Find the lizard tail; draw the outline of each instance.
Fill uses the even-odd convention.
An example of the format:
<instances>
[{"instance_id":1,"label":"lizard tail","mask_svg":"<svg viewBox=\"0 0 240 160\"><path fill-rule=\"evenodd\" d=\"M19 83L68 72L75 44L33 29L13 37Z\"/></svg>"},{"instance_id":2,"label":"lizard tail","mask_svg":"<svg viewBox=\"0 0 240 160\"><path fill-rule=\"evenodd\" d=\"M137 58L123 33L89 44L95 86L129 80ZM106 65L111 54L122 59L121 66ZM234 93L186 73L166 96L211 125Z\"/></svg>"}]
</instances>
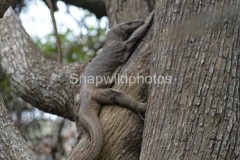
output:
<instances>
[{"instance_id":1,"label":"lizard tail","mask_svg":"<svg viewBox=\"0 0 240 160\"><path fill-rule=\"evenodd\" d=\"M79 119L81 124L86 130L90 136L91 141L90 142L90 147L88 144L89 149L86 150L88 151L82 152L83 148L83 145L79 142L75 147L68 159L69 160L94 160L99 154L103 145L103 133L101 124L99 119L98 116L99 111L98 106L97 107L93 109L94 108L87 107L83 107L83 109L80 109L79 115ZM99 104L94 104L97 105Z\"/></svg>"},{"instance_id":2,"label":"lizard tail","mask_svg":"<svg viewBox=\"0 0 240 160\"><path fill-rule=\"evenodd\" d=\"M80 122L90 135L91 142L89 150L81 156L80 155L79 160L94 160L94 158L96 158L100 152L103 145L103 134L102 127L100 121L98 117L98 111L94 111L88 108L87 108L85 112L84 111L79 114L80 118Z\"/></svg>"}]
</instances>

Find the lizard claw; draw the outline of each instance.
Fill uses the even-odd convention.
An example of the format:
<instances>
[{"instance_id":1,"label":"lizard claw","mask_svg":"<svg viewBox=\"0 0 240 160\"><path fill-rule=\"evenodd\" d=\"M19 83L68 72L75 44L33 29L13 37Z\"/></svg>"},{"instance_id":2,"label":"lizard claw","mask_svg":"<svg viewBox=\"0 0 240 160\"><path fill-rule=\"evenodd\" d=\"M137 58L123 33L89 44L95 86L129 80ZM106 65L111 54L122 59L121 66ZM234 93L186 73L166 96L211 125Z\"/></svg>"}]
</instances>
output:
<instances>
[{"instance_id":1,"label":"lizard claw","mask_svg":"<svg viewBox=\"0 0 240 160\"><path fill-rule=\"evenodd\" d=\"M146 112L147 104L148 103L139 103L137 108L136 109L140 112L145 113Z\"/></svg>"}]
</instances>

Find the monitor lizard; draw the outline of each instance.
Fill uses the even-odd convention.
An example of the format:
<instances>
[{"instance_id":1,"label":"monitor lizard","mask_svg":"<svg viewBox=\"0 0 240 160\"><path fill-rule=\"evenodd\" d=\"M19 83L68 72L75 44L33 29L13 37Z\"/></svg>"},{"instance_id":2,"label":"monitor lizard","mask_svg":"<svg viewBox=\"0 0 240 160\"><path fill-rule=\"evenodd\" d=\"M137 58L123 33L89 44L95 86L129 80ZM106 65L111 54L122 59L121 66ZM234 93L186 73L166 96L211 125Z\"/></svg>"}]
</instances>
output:
<instances>
[{"instance_id":1,"label":"monitor lizard","mask_svg":"<svg viewBox=\"0 0 240 160\"><path fill-rule=\"evenodd\" d=\"M98 116L102 105L109 105L116 104L130 109L135 112L146 112L146 103L142 103L138 102L131 97L115 90L111 89L112 84L107 82L103 81L99 84L93 83L88 83L87 78L90 77L98 77L96 76L107 77L112 76L120 66L124 64L128 59L132 53L134 48L139 41L144 35L148 29L152 21L154 13L152 12L145 22L141 20L137 20L125 22L118 25L114 27L107 32L106 37L105 43L101 51L89 64L85 69L83 73L82 78L84 75L85 80L80 82L80 97L79 102L77 102L79 110L78 119L81 125L88 133L90 135L91 143L89 150L78 157L74 156L74 152L77 152L77 147L82 147L77 144L75 147L75 151L72 152L69 159L88 160L93 160L100 153L103 143L103 133L101 124Z\"/></svg>"}]
</instances>

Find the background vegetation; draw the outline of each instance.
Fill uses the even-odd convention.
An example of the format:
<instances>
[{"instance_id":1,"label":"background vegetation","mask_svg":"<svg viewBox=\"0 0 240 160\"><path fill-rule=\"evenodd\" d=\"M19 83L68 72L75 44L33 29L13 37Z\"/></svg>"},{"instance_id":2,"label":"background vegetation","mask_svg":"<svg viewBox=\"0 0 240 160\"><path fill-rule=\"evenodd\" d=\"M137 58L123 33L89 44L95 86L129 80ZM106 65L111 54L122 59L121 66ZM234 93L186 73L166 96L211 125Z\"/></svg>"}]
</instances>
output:
<instances>
[{"instance_id":1,"label":"background vegetation","mask_svg":"<svg viewBox=\"0 0 240 160\"><path fill-rule=\"evenodd\" d=\"M4 74L0 73L0 88L7 106L11 112L15 123L33 151L43 160L60 159L66 159L77 136L77 132L75 126L75 124L68 120L66 120L57 116L42 112L19 98L12 92L8 86L7 78ZM103 20L97 19L95 15L87 10L84 10L80 8L75 8L83 11L84 15L82 19L78 19L69 12L67 12L81 29L80 33L76 34L68 25L66 21L64 25L65 31L59 31L59 35L63 51L63 63L66 64L74 62L88 63L96 54L97 50L103 46L104 42L104 36L107 28L107 24L103 27L100 25ZM56 60L56 40L53 31L44 36L34 36L32 37L37 45L43 52L48 59L52 60ZM32 3L37 0L29 0L31 1L20 1L14 7L18 15L25 14L30 7L33 7ZM95 19L95 25L89 25L87 22L89 18ZM38 0L44 2L45 6L47 7L45 0ZM74 7L66 4L67 8ZM50 25L43 29L47 29L47 27L54 28ZM56 3L54 7L58 7ZM48 18L50 17L50 11Z\"/></svg>"}]
</instances>

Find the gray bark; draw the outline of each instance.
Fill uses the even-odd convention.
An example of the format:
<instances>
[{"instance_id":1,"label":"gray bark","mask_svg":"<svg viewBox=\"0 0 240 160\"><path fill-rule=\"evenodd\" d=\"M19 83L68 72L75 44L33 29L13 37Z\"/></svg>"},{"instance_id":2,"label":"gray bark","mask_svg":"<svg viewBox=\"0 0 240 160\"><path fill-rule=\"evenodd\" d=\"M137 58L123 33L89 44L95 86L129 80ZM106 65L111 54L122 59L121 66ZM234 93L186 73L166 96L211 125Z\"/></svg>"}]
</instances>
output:
<instances>
[{"instance_id":1,"label":"gray bark","mask_svg":"<svg viewBox=\"0 0 240 160\"><path fill-rule=\"evenodd\" d=\"M73 64L66 66L59 66L44 59L38 49L36 49L31 39L23 29L16 17L12 15L5 15L8 16L0 20L0 50L1 64L3 69L9 76L10 85L15 92L24 99L35 106L47 112L53 113L71 119L79 112L74 112L73 96L76 95L79 88L72 86L69 82L69 73L80 73L85 67L79 64ZM103 107L100 116L104 132L104 147L100 156L100 159L139 159L141 147L141 141L143 124L138 116L133 112L123 108L110 106L111 107ZM122 71L122 74L127 73L130 75L148 75L149 68L148 63L148 58L150 54L149 42L151 38L150 33L140 44L126 66ZM115 88L122 91L136 99L141 99L143 95L146 95L147 85L132 84L131 86L121 84L117 84ZM135 1L135 9L128 12L133 16L129 18L129 14L125 14L122 17L118 16L118 20L114 22L119 23L127 19L132 20L137 18L136 12L139 12L146 2L142 1L138 2ZM88 145L88 139L85 135L81 140L83 147L80 152L85 150ZM146 9L141 12L142 19L144 20L149 14ZM115 7L119 4L109 4L109 6ZM125 12L119 10L119 15ZM121 5L125 3L127 2L122 1ZM111 21L113 25L113 19Z\"/></svg>"},{"instance_id":2,"label":"gray bark","mask_svg":"<svg viewBox=\"0 0 240 160\"><path fill-rule=\"evenodd\" d=\"M152 5L151 1L140 0L127 0L129 1L121 0L105 0L106 5L107 7L107 11L110 24L110 26L114 26L118 24L119 23L128 21L136 19L143 19L143 20L147 18L149 14L152 10L151 3Z\"/></svg>"},{"instance_id":3,"label":"gray bark","mask_svg":"<svg viewBox=\"0 0 240 160\"><path fill-rule=\"evenodd\" d=\"M28 145L24 139L21 134L14 125L14 124L8 111L4 103L1 92L0 94L0 141L0 159L9 160L18 160L22 159L27 160L33 160L37 159L37 157L28 146Z\"/></svg>"},{"instance_id":4,"label":"gray bark","mask_svg":"<svg viewBox=\"0 0 240 160\"><path fill-rule=\"evenodd\" d=\"M240 137L239 82L240 75L239 58L240 45L239 40L240 23L239 12L240 4L239 0L225 1L192 0L182 1L169 0L163 1L156 1L154 36L152 42L157 42L152 45L153 52L151 70L151 75L156 74L159 76L172 76L172 84L152 84L149 95L149 104L146 116L143 143L141 157L142 160L151 159L160 159L169 160L180 159L184 160L223 159L233 160L240 159Z\"/></svg>"},{"instance_id":5,"label":"gray bark","mask_svg":"<svg viewBox=\"0 0 240 160\"><path fill-rule=\"evenodd\" d=\"M70 73L80 73L84 70L84 65L80 64L72 64L65 66L61 66L49 61L45 60L39 50L38 50L29 36L25 31L22 26L20 22L14 13L9 11L4 18L0 19L0 56L1 60L0 64L2 69L9 77L10 86L13 90L16 93L26 101L46 112L52 113L73 120L75 115L74 110L73 100L74 92L75 94L79 86L70 84Z\"/></svg>"},{"instance_id":6,"label":"gray bark","mask_svg":"<svg viewBox=\"0 0 240 160\"><path fill-rule=\"evenodd\" d=\"M103 127L104 139L104 145L102 149L101 153L98 159L103 160L123 159L132 160L138 160L140 155L141 149L142 134L143 128L143 123L138 115L127 109L121 107L111 106L104 106L101 111L100 115L100 119ZM109 18L111 26L128 20L141 19L145 20L145 18L151 13L147 12L150 10L145 6L148 6L147 2L143 0L134 0L128 1L122 0L114 1L110 0L106 1ZM122 70L120 74L128 74L128 76L137 76L138 74L141 76L145 76L149 75L149 55L151 54L150 50L151 30L149 32L145 38L141 42L134 52L132 56ZM133 97L135 100L143 101L147 94L148 86L144 84L133 84L130 86L126 84L118 84L118 83L113 86L113 88ZM85 136L80 139L79 146L83 146L79 152L79 153L84 152L84 148L89 146L89 140L87 136ZM130 8L126 6L131 6Z\"/></svg>"}]
</instances>

